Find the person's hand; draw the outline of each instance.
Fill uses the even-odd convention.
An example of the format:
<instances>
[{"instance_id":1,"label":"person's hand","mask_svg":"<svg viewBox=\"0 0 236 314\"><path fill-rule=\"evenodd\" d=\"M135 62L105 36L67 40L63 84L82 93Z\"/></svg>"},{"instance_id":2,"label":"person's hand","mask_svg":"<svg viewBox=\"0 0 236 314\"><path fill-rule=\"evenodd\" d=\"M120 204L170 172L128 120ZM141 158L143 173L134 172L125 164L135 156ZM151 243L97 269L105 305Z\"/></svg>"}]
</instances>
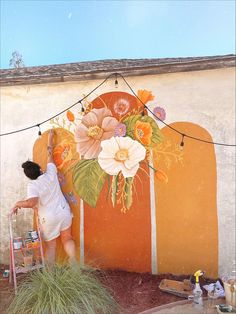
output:
<instances>
[{"instance_id":1,"label":"person's hand","mask_svg":"<svg viewBox=\"0 0 236 314\"><path fill-rule=\"evenodd\" d=\"M17 202L11 210L10 213L13 214L17 214L18 213L18 209L22 207L19 206L19 202Z\"/></svg>"},{"instance_id":2,"label":"person's hand","mask_svg":"<svg viewBox=\"0 0 236 314\"><path fill-rule=\"evenodd\" d=\"M13 207L10 212L11 215L16 214L17 216L18 211L18 207Z\"/></svg>"},{"instance_id":3,"label":"person's hand","mask_svg":"<svg viewBox=\"0 0 236 314\"><path fill-rule=\"evenodd\" d=\"M51 146L53 145L54 131L55 130L51 129L50 130L48 134L48 145Z\"/></svg>"}]
</instances>

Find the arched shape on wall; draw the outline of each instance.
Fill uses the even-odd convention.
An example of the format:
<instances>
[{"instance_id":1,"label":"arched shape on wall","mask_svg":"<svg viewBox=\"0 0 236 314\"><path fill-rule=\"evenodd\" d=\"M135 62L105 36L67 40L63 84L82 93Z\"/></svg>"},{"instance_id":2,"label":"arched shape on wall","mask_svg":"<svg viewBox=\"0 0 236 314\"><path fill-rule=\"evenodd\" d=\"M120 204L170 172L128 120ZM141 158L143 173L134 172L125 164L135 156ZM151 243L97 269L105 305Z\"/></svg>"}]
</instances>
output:
<instances>
[{"instance_id":1,"label":"arched shape on wall","mask_svg":"<svg viewBox=\"0 0 236 314\"><path fill-rule=\"evenodd\" d=\"M109 188L107 184L104 187L98 201L96 208L92 208L88 205L84 203L84 218L85 262L92 263L102 268L109 268L140 272L151 272L151 246L150 242L151 232L150 203L150 183L148 173L148 165L142 164L142 168L146 171L139 170L135 179L134 184L135 188L133 192L133 203L130 209L126 213L122 213L120 205L113 206L109 196ZM101 95L92 101L93 108L101 108L107 106L111 111L114 117L119 118L119 111L124 111L129 112L137 108L137 99L133 96L127 93L121 92L109 92Z\"/></svg>"},{"instance_id":2,"label":"arched shape on wall","mask_svg":"<svg viewBox=\"0 0 236 314\"><path fill-rule=\"evenodd\" d=\"M156 180L155 179L156 202L157 236L157 251L158 273L191 274L198 269L206 270L206 276L211 277L217 277L218 273L218 231L217 216L216 193L216 160L215 156L214 145L208 144L190 139L185 138L184 143L182 164L174 165L168 172L169 181L166 186ZM211 141L213 141L209 133L204 129L196 124L185 122L178 122L170 125L181 132ZM177 145L181 143L181 136L165 126L162 130L165 140L163 147L170 141ZM163 152L157 153L154 157L154 166L157 168L167 169L165 159L160 157ZM173 151L169 155L165 154L166 157L173 158Z\"/></svg>"},{"instance_id":3,"label":"arched shape on wall","mask_svg":"<svg viewBox=\"0 0 236 314\"><path fill-rule=\"evenodd\" d=\"M130 271L145 272L151 272L151 228L150 205L150 191L149 170L147 165L144 162L134 178L133 201L131 208L125 213L121 211L121 203L113 207L110 196L110 188L106 182L101 192L95 208L90 207L87 203L84 202L84 222L83 226L84 248L84 259L86 264L91 264L101 268L113 268L122 269ZM92 108L102 108L106 106L110 109L114 117L119 119L121 115L125 114L137 108L137 99L133 96L127 93L121 92L113 92L102 94L91 102ZM73 188L71 173L62 168L58 170L65 176L65 185L61 187L65 194L72 192L76 197L76 204L70 203L75 218L73 222L73 235L76 241L78 257L80 250L79 246L81 229L79 213L80 209L80 201ZM47 144L47 131L38 139L34 146L34 160L40 164L44 169L46 168ZM71 147L75 150L75 142L73 138L73 134L66 130L62 129L55 129L55 146L60 147L69 142ZM61 246L60 241L58 241L58 260L61 261L65 259L65 254Z\"/></svg>"}]
</instances>

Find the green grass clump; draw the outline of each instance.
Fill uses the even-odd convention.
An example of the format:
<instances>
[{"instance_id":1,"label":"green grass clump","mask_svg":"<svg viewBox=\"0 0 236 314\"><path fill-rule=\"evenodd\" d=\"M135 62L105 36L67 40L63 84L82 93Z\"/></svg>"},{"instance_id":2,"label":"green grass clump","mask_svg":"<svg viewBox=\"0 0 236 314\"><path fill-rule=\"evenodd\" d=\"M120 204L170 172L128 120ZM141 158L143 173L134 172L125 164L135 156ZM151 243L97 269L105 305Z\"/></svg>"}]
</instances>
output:
<instances>
[{"instance_id":1,"label":"green grass clump","mask_svg":"<svg viewBox=\"0 0 236 314\"><path fill-rule=\"evenodd\" d=\"M118 313L118 307L114 299L102 284L97 280L93 270L86 268L55 265L53 268L46 268L32 272L20 286L16 295L10 305L7 311L8 314L26 314L30 313L35 314L76 314L80 313L85 314L101 314L111 314Z\"/></svg>"}]
</instances>

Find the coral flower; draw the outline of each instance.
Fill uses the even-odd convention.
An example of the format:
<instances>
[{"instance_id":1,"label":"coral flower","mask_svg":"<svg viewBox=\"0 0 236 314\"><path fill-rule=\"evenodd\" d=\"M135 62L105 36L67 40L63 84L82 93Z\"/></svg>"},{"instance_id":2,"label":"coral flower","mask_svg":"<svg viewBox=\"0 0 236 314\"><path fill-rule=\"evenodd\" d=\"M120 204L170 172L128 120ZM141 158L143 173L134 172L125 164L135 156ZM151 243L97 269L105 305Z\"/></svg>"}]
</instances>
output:
<instances>
[{"instance_id":1,"label":"coral flower","mask_svg":"<svg viewBox=\"0 0 236 314\"><path fill-rule=\"evenodd\" d=\"M122 98L120 99L119 100L115 102L113 107L115 112L120 115L123 115L127 113L130 107L130 104L128 100Z\"/></svg>"},{"instance_id":2,"label":"coral flower","mask_svg":"<svg viewBox=\"0 0 236 314\"><path fill-rule=\"evenodd\" d=\"M152 127L151 127L150 123L146 122L143 122L138 120L135 124L134 129L134 137L145 146L147 146L151 144L152 131Z\"/></svg>"},{"instance_id":3,"label":"coral flower","mask_svg":"<svg viewBox=\"0 0 236 314\"><path fill-rule=\"evenodd\" d=\"M148 103L146 102L150 101L154 99L154 97L150 91L144 90L138 90L138 91L137 95L139 99L137 99L138 103L138 105L142 105ZM140 98L141 102L139 100Z\"/></svg>"},{"instance_id":4,"label":"coral flower","mask_svg":"<svg viewBox=\"0 0 236 314\"><path fill-rule=\"evenodd\" d=\"M71 146L69 143L65 142L63 144L63 141L60 145L56 146L54 150L53 151L53 158L56 165L58 169L60 169L64 167L67 162L71 160L73 154Z\"/></svg>"},{"instance_id":5,"label":"coral flower","mask_svg":"<svg viewBox=\"0 0 236 314\"><path fill-rule=\"evenodd\" d=\"M145 158L146 152L145 148L138 142L134 140L129 137L112 137L111 139L101 142L102 150L98 156L98 162L102 169L107 173L111 175L117 175L121 171L125 178L135 176L136 173L139 167L139 162Z\"/></svg>"},{"instance_id":6,"label":"coral flower","mask_svg":"<svg viewBox=\"0 0 236 314\"><path fill-rule=\"evenodd\" d=\"M156 115L153 117L157 118L156 117L161 120L164 121L166 117L166 113L164 109L161 107L156 107L153 109L153 113Z\"/></svg>"},{"instance_id":7,"label":"coral flower","mask_svg":"<svg viewBox=\"0 0 236 314\"><path fill-rule=\"evenodd\" d=\"M102 108L100 109L93 109L87 114L83 117L80 125L76 128L75 133L75 140L77 143L77 151L86 159L91 159L97 157L101 150L101 141L106 140L114 136L114 131L116 127L119 123L115 118L110 115L112 115L110 110L106 108Z\"/></svg>"},{"instance_id":8,"label":"coral flower","mask_svg":"<svg viewBox=\"0 0 236 314\"><path fill-rule=\"evenodd\" d=\"M74 114L69 110L68 110L66 114L67 118L70 122L74 122L75 118Z\"/></svg>"}]
</instances>

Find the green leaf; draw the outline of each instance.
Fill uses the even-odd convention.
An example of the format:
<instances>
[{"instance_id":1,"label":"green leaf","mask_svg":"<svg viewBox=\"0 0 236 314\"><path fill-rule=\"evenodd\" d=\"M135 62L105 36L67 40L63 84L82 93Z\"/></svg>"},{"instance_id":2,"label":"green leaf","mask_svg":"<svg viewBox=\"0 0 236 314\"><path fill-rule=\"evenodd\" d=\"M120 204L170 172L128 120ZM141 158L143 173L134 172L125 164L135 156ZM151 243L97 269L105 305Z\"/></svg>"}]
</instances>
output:
<instances>
[{"instance_id":1,"label":"green leaf","mask_svg":"<svg viewBox=\"0 0 236 314\"><path fill-rule=\"evenodd\" d=\"M132 196L133 198L132 193L133 178L134 179L133 177L129 177L125 179L125 205L128 210L131 206L133 201Z\"/></svg>"},{"instance_id":2,"label":"green leaf","mask_svg":"<svg viewBox=\"0 0 236 314\"><path fill-rule=\"evenodd\" d=\"M109 197L111 186L111 179L109 175L107 178L108 179L107 184L108 182L108 187L106 196L106 200L107 202Z\"/></svg>"},{"instance_id":3,"label":"green leaf","mask_svg":"<svg viewBox=\"0 0 236 314\"><path fill-rule=\"evenodd\" d=\"M76 191L79 196L92 207L95 207L100 193L102 189L106 179L108 175L102 170L96 159L90 160L80 160L74 168L73 173L73 184Z\"/></svg>"},{"instance_id":4,"label":"green leaf","mask_svg":"<svg viewBox=\"0 0 236 314\"><path fill-rule=\"evenodd\" d=\"M151 142L157 144L158 144L162 142L164 138L163 135L160 130L155 120L149 116L143 116L141 120L145 122L149 122L152 128L153 132Z\"/></svg>"},{"instance_id":5,"label":"green leaf","mask_svg":"<svg viewBox=\"0 0 236 314\"><path fill-rule=\"evenodd\" d=\"M134 139L134 127L136 122L141 119L142 116L140 115L132 115L130 116L123 121L122 121L126 126L126 135L127 135Z\"/></svg>"},{"instance_id":6,"label":"green leaf","mask_svg":"<svg viewBox=\"0 0 236 314\"><path fill-rule=\"evenodd\" d=\"M114 175L116 176L113 176L112 181L112 194L111 196L113 207L115 207L117 197L118 185L118 175Z\"/></svg>"}]
</instances>

